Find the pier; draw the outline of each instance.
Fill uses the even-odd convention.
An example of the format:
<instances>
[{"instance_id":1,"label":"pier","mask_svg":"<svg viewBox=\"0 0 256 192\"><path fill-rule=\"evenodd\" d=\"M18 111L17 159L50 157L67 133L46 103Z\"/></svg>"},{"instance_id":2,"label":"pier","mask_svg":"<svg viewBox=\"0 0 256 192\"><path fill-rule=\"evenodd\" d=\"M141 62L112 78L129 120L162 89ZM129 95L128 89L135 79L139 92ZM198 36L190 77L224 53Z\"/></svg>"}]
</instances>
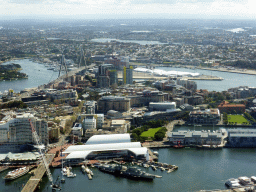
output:
<instances>
[{"instance_id":1,"label":"pier","mask_svg":"<svg viewBox=\"0 0 256 192\"><path fill-rule=\"evenodd\" d=\"M31 192L35 191L39 184L42 178L46 171L45 167L43 163L42 161L34 171L34 175L30 177L30 178L26 184L23 188L21 192ZM46 154L46 158L47 164L50 164L52 161L55 155L56 154Z\"/></svg>"},{"instance_id":2,"label":"pier","mask_svg":"<svg viewBox=\"0 0 256 192\"><path fill-rule=\"evenodd\" d=\"M217 81L221 81L224 79L221 77L206 75L201 75L197 77L185 77L187 76L183 77L182 78L182 79L191 80L202 80Z\"/></svg>"}]
</instances>

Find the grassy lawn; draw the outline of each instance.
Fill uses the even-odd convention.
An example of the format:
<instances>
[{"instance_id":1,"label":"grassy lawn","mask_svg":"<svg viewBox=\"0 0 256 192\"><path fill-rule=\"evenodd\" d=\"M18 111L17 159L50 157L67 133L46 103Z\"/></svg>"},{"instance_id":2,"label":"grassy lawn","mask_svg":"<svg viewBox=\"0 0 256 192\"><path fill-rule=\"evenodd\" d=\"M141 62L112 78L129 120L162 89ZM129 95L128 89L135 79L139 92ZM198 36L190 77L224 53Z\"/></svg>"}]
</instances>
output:
<instances>
[{"instance_id":1,"label":"grassy lawn","mask_svg":"<svg viewBox=\"0 0 256 192\"><path fill-rule=\"evenodd\" d=\"M241 115L228 115L228 123L232 123L243 124L244 122L248 122L247 119L246 119Z\"/></svg>"},{"instance_id":2,"label":"grassy lawn","mask_svg":"<svg viewBox=\"0 0 256 192\"><path fill-rule=\"evenodd\" d=\"M142 137L147 137L148 138L149 137L154 138L155 133L159 130L161 129L161 127L159 128L155 128L149 129L149 130L142 133L141 136Z\"/></svg>"}]
</instances>

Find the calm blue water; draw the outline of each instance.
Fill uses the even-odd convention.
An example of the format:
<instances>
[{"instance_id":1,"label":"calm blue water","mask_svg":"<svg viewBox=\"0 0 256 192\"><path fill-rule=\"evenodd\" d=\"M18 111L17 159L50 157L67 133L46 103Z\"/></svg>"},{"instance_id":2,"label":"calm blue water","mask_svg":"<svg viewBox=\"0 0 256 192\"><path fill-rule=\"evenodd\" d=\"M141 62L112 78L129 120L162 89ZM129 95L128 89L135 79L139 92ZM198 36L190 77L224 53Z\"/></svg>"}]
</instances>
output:
<instances>
[{"instance_id":1,"label":"calm blue water","mask_svg":"<svg viewBox=\"0 0 256 192\"><path fill-rule=\"evenodd\" d=\"M159 69L169 71L173 70L176 71L181 71L198 73L206 75L209 75L216 76L224 78L224 80L220 81L204 81L196 80L198 89L206 89L209 91L224 91L230 88L234 87L243 86L256 87L256 76L254 75L250 75L234 73L223 72L217 71L213 71L197 69L196 70L184 68L180 68L162 67L157 67L157 69Z\"/></svg>"},{"instance_id":2,"label":"calm blue water","mask_svg":"<svg viewBox=\"0 0 256 192\"><path fill-rule=\"evenodd\" d=\"M200 150L193 148L177 149L167 148L165 149L158 149L159 155L159 162L163 162L177 165L180 168L176 171L168 174L159 170L155 172L150 169L141 168L142 170L164 176L161 178L156 178L153 182L145 181L136 181L117 177L98 171L97 168L93 168L94 175L93 180L88 180L87 176L82 173L79 167L73 168L73 172L78 175L74 178L66 178L66 183L62 185L62 191L69 191L78 192L83 191L108 192L133 191L137 192L144 191L150 192L161 191L183 192L196 191L203 189L225 189L224 182L231 177L237 178L241 176L251 176L256 175L255 156L256 149L233 149L211 150ZM1 179L0 191L18 191L22 184L26 182L29 178L29 174L10 183L6 183ZM51 191L49 185L48 179L45 176L40 186L41 187L40 191L44 192ZM55 180L59 176L61 176L59 167L58 169L52 169L52 174ZM7 172L0 173L0 177L3 177Z\"/></svg>"},{"instance_id":3,"label":"calm blue water","mask_svg":"<svg viewBox=\"0 0 256 192\"><path fill-rule=\"evenodd\" d=\"M5 90L12 89L16 92L20 92L20 91L25 89L26 88L30 88L37 87L40 85L46 84L55 79L58 77L58 72L54 72L53 70L47 70L47 66L46 68L43 64L36 63L27 59L23 59L25 60L17 60L4 63L6 64L11 63L20 64L22 68L22 72L27 74L28 75L28 79L17 80L7 81L0 81L0 91L3 93Z\"/></svg>"},{"instance_id":4,"label":"calm blue water","mask_svg":"<svg viewBox=\"0 0 256 192\"><path fill-rule=\"evenodd\" d=\"M47 69L43 64L39 64L31 61L27 59L23 60L20 60L8 62L6 63L15 63L20 64L23 70L21 72L28 74L28 79L19 80L13 81L0 81L0 91L3 92L8 89L12 89L16 92L20 92L26 88L30 88L37 87L40 85L46 84L58 77L58 73L51 70L47 70ZM166 71L173 70L178 71L193 72L197 72L201 74L217 76L225 79L222 81L196 81L199 89L207 89L210 91L223 91L233 87L241 86L245 86L256 87L256 75L250 75L233 73L214 71L201 70L199 69L195 70L183 68L162 67L158 67L157 69L168 70Z\"/></svg>"}]
</instances>

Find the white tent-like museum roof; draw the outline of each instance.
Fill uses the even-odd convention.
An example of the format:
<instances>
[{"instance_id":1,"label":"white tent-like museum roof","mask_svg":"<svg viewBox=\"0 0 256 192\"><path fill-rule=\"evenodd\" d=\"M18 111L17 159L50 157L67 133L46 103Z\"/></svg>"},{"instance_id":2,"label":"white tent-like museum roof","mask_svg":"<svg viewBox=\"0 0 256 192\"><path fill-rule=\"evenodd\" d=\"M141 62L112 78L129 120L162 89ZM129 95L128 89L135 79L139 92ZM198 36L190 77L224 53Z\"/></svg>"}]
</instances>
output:
<instances>
[{"instance_id":1,"label":"white tent-like museum roof","mask_svg":"<svg viewBox=\"0 0 256 192\"><path fill-rule=\"evenodd\" d=\"M69 154L66 158L67 159L86 159L86 158L91 152L96 151L98 150L92 150L90 151L75 151ZM142 155L146 156L147 154L147 148L145 147L142 147L138 148L132 148L122 149L123 150L127 150L132 152L137 155ZM100 150L102 151L106 151L119 150L121 149L104 149L106 150Z\"/></svg>"},{"instance_id":2,"label":"white tent-like museum roof","mask_svg":"<svg viewBox=\"0 0 256 192\"><path fill-rule=\"evenodd\" d=\"M88 142L87 140L86 145L100 144L115 143L122 143L131 142L131 139L129 134L111 134L107 135L95 135L88 139Z\"/></svg>"},{"instance_id":3,"label":"white tent-like museum roof","mask_svg":"<svg viewBox=\"0 0 256 192\"><path fill-rule=\"evenodd\" d=\"M111 134L109 135L95 135L90 138L85 145L77 145L68 147L63 153L68 153L68 155L65 159L86 159L88 155L92 152L97 151L120 151L127 150L133 153L137 156L140 155L144 155L145 157L148 155L148 151L146 147L142 147L140 142L131 142L131 139L129 134Z\"/></svg>"},{"instance_id":4,"label":"white tent-like museum roof","mask_svg":"<svg viewBox=\"0 0 256 192\"><path fill-rule=\"evenodd\" d=\"M77 145L68 147L63 153L71 153L77 151L94 151L111 150L118 150L130 148L141 148L141 143L139 142L132 142L128 143L116 143L106 144L88 145Z\"/></svg>"}]
</instances>

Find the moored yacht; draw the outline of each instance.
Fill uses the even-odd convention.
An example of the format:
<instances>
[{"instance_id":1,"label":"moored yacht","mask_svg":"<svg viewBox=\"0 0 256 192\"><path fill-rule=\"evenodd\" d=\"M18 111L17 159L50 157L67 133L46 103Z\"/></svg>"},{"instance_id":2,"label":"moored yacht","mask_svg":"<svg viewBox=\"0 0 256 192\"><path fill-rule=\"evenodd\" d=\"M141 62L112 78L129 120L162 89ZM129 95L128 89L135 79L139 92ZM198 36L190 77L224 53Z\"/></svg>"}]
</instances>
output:
<instances>
[{"instance_id":1,"label":"moored yacht","mask_svg":"<svg viewBox=\"0 0 256 192\"><path fill-rule=\"evenodd\" d=\"M228 180L225 182L225 185L229 188L237 188L242 186L239 184L239 180L237 179L232 178Z\"/></svg>"}]
</instances>

